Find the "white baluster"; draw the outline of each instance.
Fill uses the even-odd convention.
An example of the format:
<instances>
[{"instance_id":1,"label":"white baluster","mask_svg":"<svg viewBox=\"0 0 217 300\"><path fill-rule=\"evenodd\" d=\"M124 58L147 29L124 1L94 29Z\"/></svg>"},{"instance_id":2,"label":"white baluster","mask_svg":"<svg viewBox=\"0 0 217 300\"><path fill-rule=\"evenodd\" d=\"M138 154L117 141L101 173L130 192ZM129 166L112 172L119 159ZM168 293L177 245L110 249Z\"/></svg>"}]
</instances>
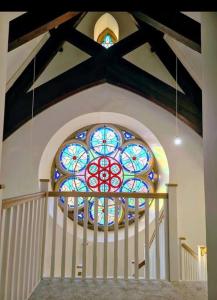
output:
<instances>
[{"instance_id":1,"label":"white baluster","mask_svg":"<svg viewBox=\"0 0 217 300\"><path fill-rule=\"evenodd\" d=\"M168 280L169 280L169 234L168 217L169 219L168 212L168 199L164 199L163 205L164 221L164 231L165 249L165 279Z\"/></svg>"},{"instance_id":2,"label":"white baluster","mask_svg":"<svg viewBox=\"0 0 217 300\"><path fill-rule=\"evenodd\" d=\"M156 247L155 249L156 271L156 279L160 280L160 251L159 234L159 199L155 199L155 234L155 241L156 239L155 246Z\"/></svg>"},{"instance_id":3,"label":"white baluster","mask_svg":"<svg viewBox=\"0 0 217 300\"><path fill-rule=\"evenodd\" d=\"M119 199L117 198L115 198L115 215L114 232L114 278L117 279L118 275L118 213Z\"/></svg>"},{"instance_id":4,"label":"white baluster","mask_svg":"<svg viewBox=\"0 0 217 300\"><path fill-rule=\"evenodd\" d=\"M29 218L30 204L28 203L27 202L24 206L24 216L23 229L22 227L23 233L23 238L21 244L22 244L21 253L21 259L20 270L19 274L21 282L19 286L18 287L18 295L20 295L20 298L23 299L25 298L25 286L26 282L25 280L26 268L27 264L26 257L28 250L28 238L29 222Z\"/></svg>"},{"instance_id":5,"label":"white baluster","mask_svg":"<svg viewBox=\"0 0 217 300\"><path fill-rule=\"evenodd\" d=\"M51 255L51 262L50 277L53 278L54 278L55 272L55 262L56 244L56 236L57 218L57 208L58 198L55 197L53 200L53 219L52 234L52 238ZM65 198L64 201L66 201Z\"/></svg>"},{"instance_id":6,"label":"white baluster","mask_svg":"<svg viewBox=\"0 0 217 300\"><path fill-rule=\"evenodd\" d=\"M128 278L128 198L125 198L125 223L124 240L124 279L127 280Z\"/></svg>"},{"instance_id":7,"label":"white baluster","mask_svg":"<svg viewBox=\"0 0 217 300\"><path fill-rule=\"evenodd\" d=\"M139 267L138 269L139 265L138 252L139 245L138 232L138 218L139 204L139 200L137 197L135 200L135 229L134 246L135 263L134 267L135 265L135 279L138 279L139 275Z\"/></svg>"},{"instance_id":8,"label":"white baluster","mask_svg":"<svg viewBox=\"0 0 217 300\"><path fill-rule=\"evenodd\" d=\"M29 217L28 226L27 245L27 250L26 261L26 265L27 269L25 273L25 293L24 291L25 297L28 297L29 295L30 274L31 271L30 266L30 261L32 257L32 241L33 239L32 234L33 226L34 212L33 214L34 208L33 210L34 205L34 201L30 201L32 202L29 202Z\"/></svg>"},{"instance_id":9,"label":"white baluster","mask_svg":"<svg viewBox=\"0 0 217 300\"><path fill-rule=\"evenodd\" d=\"M13 278L14 269L15 263L15 259L17 259L16 253L15 250L17 235L17 228L18 210L18 206L14 206L13 208L12 219L11 233L10 234L8 237L8 240L10 237L9 261L7 273L8 272L6 291L7 289L7 299L11 299L12 292L14 283Z\"/></svg>"},{"instance_id":10,"label":"white baluster","mask_svg":"<svg viewBox=\"0 0 217 300\"><path fill-rule=\"evenodd\" d=\"M4 230L3 247L2 263L1 268L1 273L0 292L0 299L3 300L7 299L7 289L8 271L9 259L9 255L10 243L9 245L10 237L10 232L11 212L12 208L8 208L6 211L5 218Z\"/></svg>"},{"instance_id":11,"label":"white baluster","mask_svg":"<svg viewBox=\"0 0 217 300\"><path fill-rule=\"evenodd\" d=\"M108 244L108 198L106 198L108 197L104 198L104 230L104 250L103 267L103 278L106 279L107 277L107 260Z\"/></svg>"},{"instance_id":12,"label":"white baluster","mask_svg":"<svg viewBox=\"0 0 217 300\"><path fill-rule=\"evenodd\" d=\"M98 198L94 198L94 232L93 249L93 278L96 278L97 276L97 241L98 225Z\"/></svg>"},{"instance_id":13,"label":"white baluster","mask_svg":"<svg viewBox=\"0 0 217 300\"><path fill-rule=\"evenodd\" d=\"M64 205L63 222L63 227L62 244L62 251L61 268L61 278L63 279L65 276L65 267L66 249L66 245L67 227L68 209L68 197L65 197Z\"/></svg>"},{"instance_id":14,"label":"white baluster","mask_svg":"<svg viewBox=\"0 0 217 300\"><path fill-rule=\"evenodd\" d=\"M77 242L77 229L78 213L78 199L76 196L74 199L74 214L73 231L73 239L72 256L72 279L76 278L75 277L76 262L76 258Z\"/></svg>"},{"instance_id":15,"label":"white baluster","mask_svg":"<svg viewBox=\"0 0 217 300\"><path fill-rule=\"evenodd\" d=\"M45 195L44 204L44 208L42 216L42 237L41 254L41 258L40 273L40 277L43 278L44 271L45 255L45 247L46 237L48 230L48 191L49 179L40 179L40 191L46 193Z\"/></svg>"},{"instance_id":16,"label":"white baluster","mask_svg":"<svg viewBox=\"0 0 217 300\"><path fill-rule=\"evenodd\" d=\"M82 266L82 278L85 279L86 277L86 258L87 242L87 232L88 216L88 200L86 197L84 200L84 216L83 233L83 249Z\"/></svg>"},{"instance_id":17,"label":"white baluster","mask_svg":"<svg viewBox=\"0 0 217 300\"><path fill-rule=\"evenodd\" d=\"M146 199L145 206L145 279L148 280L150 279L150 267L149 250L149 210L150 200L148 199Z\"/></svg>"},{"instance_id":18,"label":"white baluster","mask_svg":"<svg viewBox=\"0 0 217 300\"><path fill-rule=\"evenodd\" d=\"M12 277L12 282L14 282L12 291L12 299L19 299L19 293L18 288L20 288L21 283L20 279L21 275L21 270L20 272L22 266L21 265L21 255L22 243L24 231L23 225L24 205L25 204L21 204L20 206L19 204L19 214L17 226L15 249L16 257L15 261L15 265Z\"/></svg>"}]
</instances>

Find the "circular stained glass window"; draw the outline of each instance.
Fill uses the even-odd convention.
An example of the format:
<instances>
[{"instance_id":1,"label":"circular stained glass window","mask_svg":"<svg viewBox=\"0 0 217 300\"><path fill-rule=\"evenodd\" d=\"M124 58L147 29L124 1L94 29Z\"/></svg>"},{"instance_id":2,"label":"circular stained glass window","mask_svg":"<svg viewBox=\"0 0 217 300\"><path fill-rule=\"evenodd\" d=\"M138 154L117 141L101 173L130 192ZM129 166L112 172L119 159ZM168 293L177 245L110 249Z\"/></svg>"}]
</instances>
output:
<instances>
[{"instance_id":1,"label":"circular stained glass window","mask_svg":"<svg viewBox=\"0 0 217 300\"><path fill-rule=\"evenodd\" d=\"M82 128L71 134L60 147L54 159L52 170L52 183L54 190L59 191L106 192L122 192L129 193L134 192L145 193L154 192L157 185L158 176L154 156L151 150L144 140L133 132L125 128L111 124L99 124ZM98 210L97 214L98 218L98 227L102 230L105 224L105 203L104 198L100 196L98 199ZM88 197L88 227L93 230L95 204L95 198ZM115 207L113 198L108 198L108 226L112 231L115 218ZM125 220L125 199L120 199L118 206L118 221L119 227L124 226ZM134 222L135 202L135 198L128 198L128 206L129 210L128 217L130 224ZM78 203L79 213L78 218L79 224L82 224L84 213L84 198L78 197ZM69 211L69 217L73 220L74 198L70 196L68 204ZM139 197L139 216L143 215L145 208L145 199ZM64 197L60 197L60 206L63 207Z\"/></svg>"}]
</instances>

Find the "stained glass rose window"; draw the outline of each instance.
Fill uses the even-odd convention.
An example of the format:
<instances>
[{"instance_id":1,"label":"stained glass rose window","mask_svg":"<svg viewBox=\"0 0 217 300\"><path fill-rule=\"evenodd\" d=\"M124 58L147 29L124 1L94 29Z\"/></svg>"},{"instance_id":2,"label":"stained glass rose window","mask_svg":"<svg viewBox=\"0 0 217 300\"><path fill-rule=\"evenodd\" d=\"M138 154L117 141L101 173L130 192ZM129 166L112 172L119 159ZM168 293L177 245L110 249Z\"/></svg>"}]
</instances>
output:
<instances>
[{"instance_id":1,"label":"stained glass rose window","mask_svg":"<svg viewBox=\"0 0 217 300\"><path fill-rule=\"evenodd\" d=\"M52 173L52 181L53 189L57 191L104 192L125 192L129 193L133 192L150 193L155 191L158 177L156 165L154 156L150 148L143 139L129 130L110 124L97 124L99 125L90 126L73 133L60 147L53 162ZM105 221L104 213L105 211L104 197L98 197L98 211L97 220L99 228L103 229ZM113 198L108 198L108 225L111 230L113 228L115 217L115 203ZM93 228L95 209L95 203L94 198L88 197L88 224L89 228ZM118 207L118 217L119 227L124 226L125 214L125 203L126 199L120 197ZM134 222L135 198L128 198L128 219L130 223ZM82 224L83 220L84 198L78 197L78 220ZM69 217L73 219L74 199L72 196L68 201ZM141 198L139 201L139 215L143 215L145 208L145 199ZM64 197L60 197L59 204L63 208L64 201Z\"/></svg>"}]
</instances>

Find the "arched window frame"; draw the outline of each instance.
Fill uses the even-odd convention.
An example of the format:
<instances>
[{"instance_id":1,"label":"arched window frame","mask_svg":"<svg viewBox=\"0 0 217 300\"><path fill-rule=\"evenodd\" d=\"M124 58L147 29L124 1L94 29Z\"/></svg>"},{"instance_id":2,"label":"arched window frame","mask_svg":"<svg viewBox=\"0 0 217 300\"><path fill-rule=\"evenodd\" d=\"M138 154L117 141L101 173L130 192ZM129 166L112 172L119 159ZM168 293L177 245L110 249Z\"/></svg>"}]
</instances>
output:
<instances>
[{"instance_id":1,"label":"arched window frame","mask_svg":"<svg viewBox=\"0 0 217 300\"><path fill-rule=\"evenodd\" d=\"M113 31L109 28L107 28L103 30L98 37L97 42L101 44L101 46L103 42L106 35L109 34L111 36L113 44L115 44L118 40L116 36Z\"/></svg>"}]
</instances>

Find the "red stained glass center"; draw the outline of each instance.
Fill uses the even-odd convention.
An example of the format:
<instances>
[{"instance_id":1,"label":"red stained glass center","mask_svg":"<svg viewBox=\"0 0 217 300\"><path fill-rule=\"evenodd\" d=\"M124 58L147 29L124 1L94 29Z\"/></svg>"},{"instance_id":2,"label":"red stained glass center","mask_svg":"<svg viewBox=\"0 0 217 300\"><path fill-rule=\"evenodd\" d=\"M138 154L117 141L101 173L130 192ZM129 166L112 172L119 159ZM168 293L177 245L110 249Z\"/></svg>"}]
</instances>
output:
<instances>
[{"instance_id":1,"label":"red stained glass center","mask_svg":"<svg viewBox=\"0 0 217 300\"><path fill-rule=\"evenodd\" d=\"M113 192L119 189L121 186L123 182L123 172L121 164L113 158L105 156L101 156L91 161L88 165L86 169L85 175L87 184L90 189L94 191L101 192Z\"/></svg>"}]
</instances>

